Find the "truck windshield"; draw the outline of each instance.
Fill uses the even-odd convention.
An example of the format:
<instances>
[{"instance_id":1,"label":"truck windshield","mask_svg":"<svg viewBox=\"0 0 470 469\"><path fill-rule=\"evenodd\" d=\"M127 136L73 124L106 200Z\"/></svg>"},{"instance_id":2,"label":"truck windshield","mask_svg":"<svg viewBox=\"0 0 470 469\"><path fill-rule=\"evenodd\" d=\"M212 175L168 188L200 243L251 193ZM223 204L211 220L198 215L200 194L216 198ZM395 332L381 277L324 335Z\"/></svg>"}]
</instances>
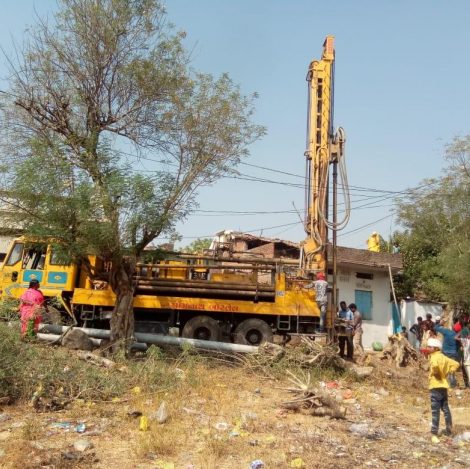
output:
<instances>
[{"instance_id":1,"label":"truck windshield","mask_svg":"<svg viewBox=\"0 0 470 469\"><path fill-rule=\"evenodd\" d=\"M16 243L8 258L8 259L5 264L5 265L9 266L13 266L21 260L23 252L23 247L24 247L23 243Z\"/></svg>"}]
</instances>

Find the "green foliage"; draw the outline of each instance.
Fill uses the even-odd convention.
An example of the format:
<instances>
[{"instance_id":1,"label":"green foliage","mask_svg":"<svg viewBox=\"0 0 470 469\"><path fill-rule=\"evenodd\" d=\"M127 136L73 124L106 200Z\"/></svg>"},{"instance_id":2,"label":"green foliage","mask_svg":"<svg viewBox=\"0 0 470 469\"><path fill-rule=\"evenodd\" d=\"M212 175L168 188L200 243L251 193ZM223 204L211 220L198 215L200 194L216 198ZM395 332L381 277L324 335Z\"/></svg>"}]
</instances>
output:
<instances>
[{"instance_id":1,"label":"green foliage","mask_svg":"<svg viewBox=\"0 0 470 469\"><path fill-rule=\"evenodd\" d=\"M66 259L86 263L87 255L94 254L113 261L109 284L120 299L118 288L132 294L131 280L135 263L147 245L161 235L173 237L176 223L185 218L194 206L198 188L213 183L232 170L240 160L248 154L247 146L262 136L266 129L252 122L256 95L245 96L226 74L218 78L193 71L189 66L189 58L183 44L184 33L175 32L166 20L164 8L158 0L63 0L52 24L41 20L30 30L24 49L17 51L17 62L11 61L12 72L9 92L4 93L1 111L3 157L0 166L4 172L5 190L14 209L11 213L14 223L21 223L27 235L43 238L53 236L56 250ZM119 328L112 323L113 333Z\"/></svg>"},{"instance_id":2,"label":"green foliage","mask_svg":"<svg viewBox=\"0 0 470 469\"><path fill-rule=\"evenodd\" d=\"M455 138L453 142L446 147L446 158L448 165L444 176L435 180L426 180L403 201L399 202L399 219L405 228L404 232L394 234L393 243L398 246L404 258L405 271L400 293L404 296L422 295L435 300L449 301L455 304L470 305L470 266L468 262L470 245L470 136L461 138Z\"/></svg>"},{"instance_id":3,"label":"green foliage","mask_svg":"<svg viewBox=\"0 0 470 469\"><path fill-rule=\"evenodd\" d=\"M202 254L205 249L209 249L211 244L211 240L208 238L198 238L185 247L184 247L180 250L185 253L191 253Z\"/></svg>"}]
</instances>

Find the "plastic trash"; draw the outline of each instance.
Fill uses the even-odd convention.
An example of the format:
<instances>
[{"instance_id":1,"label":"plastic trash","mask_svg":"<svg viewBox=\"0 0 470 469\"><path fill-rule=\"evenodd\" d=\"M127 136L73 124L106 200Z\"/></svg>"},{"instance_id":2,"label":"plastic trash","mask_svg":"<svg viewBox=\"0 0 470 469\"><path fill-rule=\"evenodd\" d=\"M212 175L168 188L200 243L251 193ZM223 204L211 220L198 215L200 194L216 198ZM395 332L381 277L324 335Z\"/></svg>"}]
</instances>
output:
<instances>
[{"instance_id":1,"label":"plastic trash","mask_svg":"<svg viewBox=\"0 0 470 469\"><path fill-rule=\"evenodd\" d=\"M340 384L339 383L335 381L331 381L326 383L326 388L329 389L336 389L340 388Z\"/></svg>"},{"instance_id":2,"label":"plastic trash","mask_svg":"<svg viewBox=\"0 0 470 469\"><path fill-rule=\"evenodd\" d=\"M258 459L259 460L255 460L250 463L250 469L263 469L265 466L264 462L262 460Z\"/></svg>"},{"instance_id":3,"label":"plastic trash","mask_svg":"<svg viewBox=\"0 0 470 469\"><path fill-rule=\"evenodd\" d=\"M142 391L140 387L139 386L135 386L137 387L132 388L131 392L136 395L141 394Z\"/></svg>"},{"instance_id":4,"label":"plastic trash","mask_svg":"<svg viewBox=\"0 0 470 469\"><path fill-rule=\"evenodd\" d=\"M70 422L55 422L50 425L53 428L59 428L68 430L69 429L73 426L72 425Z\"/></svg>"},{"instance_id":5,"label":"plastic trash","mask_svg":"<svg viewBox=\"0 0 470 469\"><path fill-rule=\"evenodd\" d=\"M141 416L139 422L139 430L142 431L148 431L149 429L149 422L147 417L145 416Z\"/></svg>"},{"instance_id":6,"label":"plastic trash","mask_svg":"<svg viewBox=\"0 0 470 469\"><path fill-rule=\"evenodd\" d=\"M459 444L457 443L463 442L465 443L470 442L470 431L466 431L454 437L453 442Z\"/></svg>"},{"instance_id":7,"label":"plastic trash","mask_svg":"<svg viewBox=\"0 0 470 469\"><path fill-rule=\"evenodd\" d=\"M225 422L219 422L214 425L214 428L219 431L224 431L228 430L229 425Z\"/></svg>"},{"instance_id":8,"label":"plastic trash","mask_svg":"<svg viewBox=\"0 0 470 469\"><path fill-rule=\"evenodd\" d=\"M436 444L440 442L439 438L435 435L433 435L431 439L431 442L434 444Z\"/></svg>"},{"instance_id":9,"label":"plastic trash","mask_svg":"<svg viewBox=\"0 0 470 469\"><path fill-rule=\"evenodd\" d=\"M300 459L300 457L293 459L290 463L290 467L293 468L301 468L305 467L305 464L301 457Z\"/></svg>"},{"instance_id":10,"label":"plastic trash","mask_svg":"<svg viewBox=\"0 0 470 469\"><path fill-rule=\"evenodd\" d=\"M358 423L356 424L352 424L349 428L350 432L357 435L362 436L367 436L369 433L370 429L368 424L366 423Z\"/></svg>"},{"instance_id":11,"label":"plastic trash","mask_svg":"<svg viewBox=\"0 0 470 469\"><path fill-rule=\"evenodd\" d=\"M383 351L383 344L381 342L377 341L376 341L372 343L372 347L374 351L379 351L377 352Z\"/></svg>"},{"instance_id":12,"label":"plastic trash","mask_svg":"<svg viewBox=\"0 0 470 469\"><path fill-rule=\"evenodd\" d=\"M86 430L86 425L83 423L81 423L77 425L76 424L75 428L74 428L77 433L84 433Z\"/></svg>"}]
</instances>

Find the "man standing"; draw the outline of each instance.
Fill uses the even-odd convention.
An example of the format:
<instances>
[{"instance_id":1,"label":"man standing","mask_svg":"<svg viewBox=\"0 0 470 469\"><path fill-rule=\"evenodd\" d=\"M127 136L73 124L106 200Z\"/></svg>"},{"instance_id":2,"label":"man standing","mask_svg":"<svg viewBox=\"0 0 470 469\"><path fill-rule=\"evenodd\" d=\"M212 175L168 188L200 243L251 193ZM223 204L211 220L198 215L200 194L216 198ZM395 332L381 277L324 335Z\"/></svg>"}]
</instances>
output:
<instances>
[{"instance_id":1,"label":"man standing","mask_svg":"<svg viewBox=\"0 0 470 469\"><path fill-rule=\"evenodd\" d=\"M444 414L446 428L445 433L449 435L452 433L452 418L448 403L448 390L449 386L446 378L450 373L454 373L459 368L459 363L446 357L440 350L442 345L438 339L430 338L427 345L431 351L429 358L429 385L431 405L432 419L431 433L438 443L437 436L439 427L440 411L442 410Z\"/></svg>"},{"instance_id":2,"label":"man standing","mask_svg":"<svg viewBox=\"0 0 470 469\"><path fill-rule=\"evenodd\" d=\"M436 317L436 324L434 327L435 332L441 334L443 338L442 345L442 353L447 357L460 363L460 358L459 356L456 337L456 333L452 330L447 328L440 324L440 317ZM455 375L452 371L448 376L449 384L452 389L457 386Z\"/></svg>"},{"instance_id":3,"label":"man standing","mask_svg":"<svg viewBox=\"0 0 470 469\"><path fill-rule=\"evenodd\" d=\"M418 345L417 347L419 351L419 349L421 344L423 332L422 326L423 320L421 316L417 316L417 323L413 324L410 329L410 333L411 331L415 336L417 343L418 341Z\"/></svg>"},{"instance_id":4,"label":"man standing","mask_svg":"<svg viewBox=\"0 0 470 469\"><path fill-rule=\"evenodd\" d=\"M40 285L38 280L34 279L29 282L29 288L20 296L20 304L21 334L22 337L34 337L39 329L39 325L42 320L41 314L43 305L45 301L45 299L42 293L39 289Z\"/></svg>"},{"instance_id":5,"label":"man standing","mask_svg":"<svg viewBox=\"0 0 470 469\"><path fill-rule=\"evenodd\" d=\"M316 297L316 301L320 310L320 332L325 332L327 305L328 302L327 295L328 282L326 281L324 272L318 272L316 275L316 281L314 282L314 286Z\"/></svg>"},{"instance_id":6,"label":"man standing","mask_svg":"<svg viewBox=\"0 0 470 469\"><path fill-rule=\"evenodd\" d=\"M353 315L353 346L354 350L358 350L359 353L362 354L364 353L362 342L363 329L362 328L362 315L357 308L356 304L352 303L348 306Z\"/></svg>"},{"instance_id":7,"label":"man standing","mask_svg":"<svg viewBox=\"0 0 470 469\"><path fill-rule=\"evenodd\" d=\"M339 347L339 357L344 358L345 345L347 350L347 354L346 358L349 360L353 360L353 345L352 341L353 323L353 314L347 306L346 301L340 301L340 308L337 314L338 318L342 319L344 322L344 332L338 335Z\"/></svg>"}]
</instances>

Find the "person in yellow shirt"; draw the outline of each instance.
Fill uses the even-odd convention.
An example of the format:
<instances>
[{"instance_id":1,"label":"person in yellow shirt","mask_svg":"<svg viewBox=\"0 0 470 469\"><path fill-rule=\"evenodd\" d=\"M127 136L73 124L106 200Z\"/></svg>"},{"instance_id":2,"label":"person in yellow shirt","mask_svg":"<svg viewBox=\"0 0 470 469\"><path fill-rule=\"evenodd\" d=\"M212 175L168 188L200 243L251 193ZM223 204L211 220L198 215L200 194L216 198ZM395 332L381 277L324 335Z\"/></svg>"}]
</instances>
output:
<instances>
[{"instance_id":1,"label":"person in yellow shirt","mask_svg":"<svg viewBox=\"0 0 470 469\"><path fill-rule=\"evenodd\" d=\"M452 418L448 402L448 391L449 385L447 379L447 374L456 372L460 366L458 362L447 357L441 352L442 344L437 338L429 338L427 345L430 352L429 357L429 386L430 394L432 419L431 432L434 436L438 434L440 415L441 409L444 414L446 429L444 433L447 435L452 435Z\"/></svg>"}]
</instances>

